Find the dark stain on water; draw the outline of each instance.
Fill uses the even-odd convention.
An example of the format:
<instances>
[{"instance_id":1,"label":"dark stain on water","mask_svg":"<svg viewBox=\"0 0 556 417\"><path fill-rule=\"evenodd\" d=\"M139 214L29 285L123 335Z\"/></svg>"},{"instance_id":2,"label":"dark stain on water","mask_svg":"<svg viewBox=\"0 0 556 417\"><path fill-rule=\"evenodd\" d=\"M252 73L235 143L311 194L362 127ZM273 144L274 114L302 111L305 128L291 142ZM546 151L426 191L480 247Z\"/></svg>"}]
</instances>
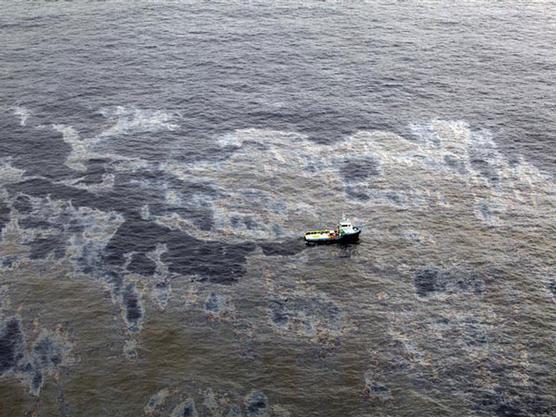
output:
<instances>
[{"instance_id":1,"label":"dark stain on water","mask_svg":"<svg viewBox=\"0 0 556 417\"><path fill-rule=\"evenodd\" d=\"M296 239L291 239L279 242L269 242L259 243L259 245L263 251L266 256L292 256L297 254L306 249L307 247L304 240L301 238Z\"/></svg>"},{"instance_id":2,"label":"dark stain on water","mask_svg":"<svg viewBox=\"0 0 556 417\"><path fill-rule=\"evenodd\" d=\"M248 216L244 217L232 216L230 220L231 225L235 228L246 228L249 230L264 230L264 228L251 217Z\"/></svg>"},{"instance_id":3,"label":"dark stain on water","mask_svg":"<svg viewBox=\"0 0 556 417\"><path fill-rule=\"evenodd\" d=\"M485 178L492 184L495 185L500 182L500 177L499 170L489 161L496 160L496 156L491 151L489 154L488 150L476 150L471 153L471 166L481 174Z\"/></svg>"},{"instance_id":4,"label":"dark stain on water","mask_svg":"<svg viewBox=\"0 0 556 417\"><path fill-rule=\"evenodd\" d=\"M209 312L215 313L219 312L221 307L220 304L219 299L216 293L212 292L211 292L205 302L205 310Z\"/></svg>"},{"instance_id":5,"label":"dark stain on water","mask_svg":"<svg viewBox=\"0 0 556 417\"><path fill-rule=\"evenodd\" d=\"M118 271L107 270L101 266L97 266L96 264L91 264L86 261L80 261L78 265L84 265L83 272L89 274L93 276L102 276L106 283L110 285L113 294L117 295L121 294L122 289L124 285L124 280L121 273L117 272Z\"/></svg>"},{"instance_id":6,"label":"dark stain on water","mask_svg":"<svg viewBox=\"0 0 556 417\"><path fill-rule=\"evenodd\" d=\"M101 158L96 158L92 159L88 159L84 164L86 167L86 172L81 175L81 178L78 184L89 185L98 184L102 183L104 175L110 172L109 169L109 160Z\"/></svg>"},{"instance_id":7,"label":"dark stain on water","mask_svg":"<svg viewBox=\"0 0 556 417\"><path fill-rule=\"evenodd\" d=\"M427 297L437 293L470 293L478 295L483 292L485 284L483 277L478 272L472 272L461 269L445 270L435 267L427 267L416 272L414 276L414 284L417 295L421 297Z\"/></svg>"},{"instance_id":8,"label":"dark stain on water","mask_svg":"<svg viewBox=\"0 0 556 417\"><path fill-rule=\"evenodd\" d=\"M518 417L541 416L553 416L556 412L556 408L549 398L545 398L535 393L519 392L516 388L504 389L500 387L496 387L493 391L482 391L475 394L477 399L474 408L482 412L486 411L492 413L498 417Z\"/></svg>"},{"instance_id":9,"label":"dark stain on water","mask_svg":"<svg viewBox=\"0 0 556 417\"><path fill-rule=\"evenodd\" d=\"M343 161L340 170L341 175L347 183L355 183L365 181L371 177L380 175L380 162L376 159L372 157L368 157L366 158L351 159Z\"/></svg>"},{"instance_id":10,"label":"dark stain on water","mask_svg":"<svg viewBox=\"0 0 556 417\"><path fill-rule=\"evenodd\" d=\"M146 170L134 177L127 174L119 174L115 176L114 187L99 194L59 183L54 183L42 178L31 178L7 186L8 191L13 194L23 193L31 196L45 198L49 196L54 200L60 200L71 201L74 208L87 207L107 212L114 211L133 217L142 207L148 206L152 215L162 215L176 213L181 215L185 218L189 218L203 230L210 230L214 223L212 211L207 207L201 207L189 201L192 196L201 193L212 195L215 191L210 186L184 183L165 174L164 179L159 178L163 175L159 172ZM169 186L179 191L183 204L171 206L166 203L165 192ZM157 180L147 180L151 177Z\"/></svg>"},{"instance_id":11,"label":"dark stain on water","mask_svg":"<svg viewBox=\"0 0 556 417\"><path fill-rule=\"evenodd\" d=\"M10 317L3 322L0 331L0 375L11 370L15 370L19 363L24 358L24 337L21 328L19 319L16 317Z\"/></svg>"},{"instance_id":12,"label":"dark stain on water","mask_svg":"<svg viewBox=\"0 0 556 417\"><path fill-rule=\"evenodd\" d=\"M53 222L54 218L44 218L44 216L36 215L24 215L19 217L18 224L24 229L35 229L42 230L57 229L58 232L60 232L63 226L62 224Z\"/></svg>"},{"instance_id":13,"label":"dark stain on water","mask_svg":"<svg viewBox=\"0 0 556 417\"><path fill-rule=\"evenodd\" d=\"M55 259L61 259L65 256L66 246L66 240L65 236L61 235L55 235L47 237L37 239L29 243L30 249L30 259L43 259L50 255Z\"/></svg>"},{"instance_id":14,"label":"dark stain on water","mask_svg":"<svg viewBox=\"0 0 556 417\"><path fill-rule=\"evenodd\" d=\"M553 300L555 300L556 302L556 279L551 279L548 283L548 290L551 292Z\"/></svg>"},{"instance_id":15,"label":"dark stain on water","mask_svg":"<svg viewBox=\"0 0 556 417\"><path fill-rule=\"evenodd\" d=\"M443 159L448 167L449 167L457 173L461 175L465 175L469 172L468 171L463 160L452 155L446 154Z\"/></svg>"},{"instance_id":16,"label":"dark stain on water","mask_svg":"<svg viewBox=\"0 0 556 417\"><path fill-rule=\"evenodd\" d=\"M147 276L150 276L154 274L156 269L156 265L154 261L150 259L143 253L137 253L132 255L131 262L127 266L127 271Z\"/></svg>"},{"instance_id":17,"label":"dark stain on water","mask_svg":"<svg viewBox=\"0 0 556 417\"><path fill-rule=\"evenodd\" d=\"M40 392L41 388L42 388L44 379L42 370L40 369L34 369L32 373L31 384L31 391L35 393L36 393Z\"/></svg>"},{"instance_id":18,"label":"dark stain on water","mask_svg":"<svg viewBox=\"0 0 556 417\"><path fill-rule=\"evenodd\" d=\"M277 299L275 300L270 300L269 308L271 313L271 320L279 327L286 328L289 320L289 313L286 304L288 299L284 300Z\"/></svg>"},{"instance_id":19,"label":"dark stain on water","mask_svg":"<svg viewBox=\"0 0 556 417\"><path fill-rule=\"evenodd\" d=\"M346 186L345 191L348 197L362 202L366 202L366 201L370 200L370 195L369 195L366 187L360 186Z\"/></svg>"},{"instance_id":20,"label":"dark stain on water","mask_svg":"<svg viewBox=\"0 0 556 417\"><path fill-rule=\"evenodd\" d=\"M23 193L31 196L45 198L49 196L54 200L70 200L75 208L87 206L86 207L101 209L107 205L104 202L92 193L79 189L65 185L51 182L43 178L30 178L7 186L8 190L13 193Z\"/></svg>"},{"instance_id":21,"label":"dark stain on water","mask_svg":"<svg viewBox=\"0 0 556 417\"><path fill-rule=\"evenodd\" d=\"M228 412L226 415L226 417L241 417L241 408L237 405L234 404L229 407Z\"/></svg>"},{"instance_id":22,"label":"dark stain on water","mask_svg":"<svg viewBox=\"0 0 556 417\"><path fill-rule=\"evenodd\" d=\"M123 303L125 310L125 319L128 325L128 329L132 332L138 332L144 315L143 309L140 303L140 296L136 289L135 285L131 283L126 286L126 287L122 295Z\"/></svg>"},{"instance_id":23,"label":"dark stain on water","mask_svg":"<svg viewBox=\"0 0 556 417\"><path fill-rule=\"evenodd\" d=\"M462 324L465 330L463 334L463 342L469 346L482 346L487 345L488 341L488 335L481 323L478 319L471 317L470 318L466 318Z\"/></svg>"},{"instance_id":24,"label":"dark stain on water","mask_svg":"<svg viewBox=\"0 0 556 417\"><path fill-rule=\"evenodd\" d=\"M197 276L202 280L207 280L217 283L231 283L238 280L245 272L245 265L246 258L256 247L254 243L247 243L230 244L214 241L201 241L183 232L170 229L152 222L144 220L137 216L123 223L107 245L104 257L107 264L120 267L125 261L125 255L129 252L146 253L154 250L159 242L166 244L168 250L161 256L161 260L168 265L169 270L182 275Z\"/></svg>"},{"instance_id":25,"label":"dark stain on water","mask_svg":"<svg viewBox=\"0 0 556 417\"><path fill-rule=\"evenodd\" d=\"M414 279L417 294L422 297L425 297L431 294L436 292L440 292L445 290L445 284L442 280L441 275L441 270L434 268L428 268L417 272Z\"/></svg>"},{"instance_id":26,"label":"dark stain on water","mask_svg":"<svg viewBox=\"0 0 556 417\"><path fill-rule=\"evenodd\" d=\"M66 157L71 153L71 146L65 143L62 138L62 134L49 127L37 129L32 126L21 126L13 115L2 112L0 116L0 124L3 133L0 155L11 156L14 166L25 170L27 175L31 176L35 175L59 180L63 178L70 178L74 173L65 164Z\"/></svg>"},{"instance_id":27,"label":"dark stain on water","mask_svg":"<svg viewBox=\"0 0 556 417\"><path fill-rule=\"evenodd\" d=\"M62 365L68 348L62 340L47 331L41 331L31 347L29 353L27 350L27 344L21 328L20 319L17 317L10 317L3 324L3 328L0 332L0 374L11 371L20 378L21 382L28 385L32 394L38 396L44 383L45 376Z\"/></svg>"},{"instance_id":28,"label":"dark stain on water","mask_svg":"<svg viewBox=\"0 0 556 417\"><path fill-rule=\"evenodd\" d=\"M32 210L32 203L30 197L22 194L23 195L18 195L14 200L12 204L12 207L22 214L27 214L31 212Z\"/></svg>"},{"instance_id":29,"label":"dark stain on water","mask_svg":"<svg viewBox=\"0 0 556 417\"><path fill-rule=\"evenodd\" d=\"M195 405L194 399L188 399L182 403L178 404L172 412L171 417L197 417L198 415Z\"/></svg>"},{"instance_id":30,"label":"dark stain on water","mask_svg":"<svg viewBox=\"0 0 556 417\"><path fill-rule=\"evenodd\" d=\"M34 359L40 368L46 368L58 367L62 363L63 357L63 353L58 343L52 339L48 334L39 338L33 345L32 351Z\"/></svg>"},{"instance_id":31,"label":"dark stain on water","mask_svg":"<svg viewBox=\"0 0 556 417\"><path fill-rule=\"evenodd\" d=\"M0 231L2 230L6 223L10 222L10 207L6 204L0 201Z\"/></svg>"},{"instance_id":32,"label":"dark stain on water","mask_svg":"<svg viewBox=\"0 0 556 417\"><path fill-rule=\"evenodd\" d=\"M374 399L387 400L391 398L391 390L386 385L371 378L371 374L365 374L365 385L363 394L365 399Z\"/></svg>"},{"instance_id":33,"label":"dark stain on water","mask_svg":"<svg viewBox=\"0 0 556 417\"><path fill-rule=\"evenodd\" d=\"M263 392L259 391L253 391L245 398L246 412L248 417L262 417L266 415L268 407L268 398Z\"/></svg>"},{"instance_id":34,"label":"dark stain on water","mask_svg":"<svg viewBox=\"0 0 556 417\"><path fill-rule=\"evenodd\" d=\"M492 211L488 204L486 202L482 201L477 206L478 212L479 210L480 215L485 221L489 221L492 217Z\"/></svg>"},{"instance_id":35,"label":"dark stain on water","mask_svg":"<svg viewBox=\"0 0 556 417\"><path fill-rule=\"evenodd\" d=\"M18 259L18 257L16 256L0 256L0 267L3 268L11 268L15 264Z\"/></svg>"}]
</instances>

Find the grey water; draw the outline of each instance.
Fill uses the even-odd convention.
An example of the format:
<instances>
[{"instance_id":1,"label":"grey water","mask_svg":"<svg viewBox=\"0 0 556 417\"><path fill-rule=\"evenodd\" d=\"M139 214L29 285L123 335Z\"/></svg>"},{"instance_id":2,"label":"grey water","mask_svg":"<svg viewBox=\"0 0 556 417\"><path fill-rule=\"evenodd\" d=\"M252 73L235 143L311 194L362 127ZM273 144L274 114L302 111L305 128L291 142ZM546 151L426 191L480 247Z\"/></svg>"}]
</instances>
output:
<instances>
[{"instance_id":1,"label":"grey water","mask_svg":"<svg viewBox=\"0 0 556 417\"><path fill-rule=\"evenodd\" d=\"M332 1L73 1L1 1L0 103L0 416L451 416L554 416L556 407L556 2ZM358 245L306 247L301 237L306 229L334 225L344 213L364 229Z\"/></svg>"}]
</instances>

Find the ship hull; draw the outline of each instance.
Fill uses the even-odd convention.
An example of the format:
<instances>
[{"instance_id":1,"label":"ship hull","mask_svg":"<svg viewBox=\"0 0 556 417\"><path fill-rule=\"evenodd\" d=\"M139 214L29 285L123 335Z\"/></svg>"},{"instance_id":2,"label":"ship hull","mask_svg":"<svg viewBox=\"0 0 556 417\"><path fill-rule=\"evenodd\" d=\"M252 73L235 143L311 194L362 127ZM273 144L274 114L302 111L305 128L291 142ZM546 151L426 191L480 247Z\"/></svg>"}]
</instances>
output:
<instances>
[{"instance_id":1,"label":"ship hull","mask_svg":"<svg viewBox=\"0 0 556 417\"><path fill-rule=\"evenodd\" d=\"M335 238L315 239L308 239L305 236L305 240L308 245L326 244L341 243L339 244L353 243L358 241L361 230L357 230L356 232L345 234L341 236Z\"/></svg>"}]
</instances>

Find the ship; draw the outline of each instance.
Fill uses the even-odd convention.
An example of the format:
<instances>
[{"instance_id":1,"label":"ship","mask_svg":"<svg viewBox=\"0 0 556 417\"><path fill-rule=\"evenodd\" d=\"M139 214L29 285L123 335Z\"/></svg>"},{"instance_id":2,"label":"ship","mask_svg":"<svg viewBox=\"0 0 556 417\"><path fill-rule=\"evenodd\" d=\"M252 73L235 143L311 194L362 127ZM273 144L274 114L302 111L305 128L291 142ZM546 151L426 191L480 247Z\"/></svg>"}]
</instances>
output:
<instances>
[{"instance_id":1,"label":"ship","mask_svg":"<svg viewBox=\"0 0 556 417\"><path fill-rule=\"evenodd\" d=\"M352 225L351 221L345 219L340 221L335 229L324 229L307 231L304 235L304 239L308 245L335 243L352 243L357 241L361 232L361 228Z\"/></svg>"}]
</instances>

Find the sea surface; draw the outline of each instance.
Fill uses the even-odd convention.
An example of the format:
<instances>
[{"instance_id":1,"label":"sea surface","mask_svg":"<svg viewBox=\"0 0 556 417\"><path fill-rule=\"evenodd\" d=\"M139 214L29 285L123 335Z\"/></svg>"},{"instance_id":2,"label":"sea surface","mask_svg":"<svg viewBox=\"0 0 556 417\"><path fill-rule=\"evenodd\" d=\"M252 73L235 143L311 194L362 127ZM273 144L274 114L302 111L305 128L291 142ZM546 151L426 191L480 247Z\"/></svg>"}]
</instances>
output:
<instances>
[{"instance_id":1,"label":"sea surface","mask_svg":"<svg viewBox=\"0 0 556 417\"><path fill-rule=\"evenodd\" d=\"M406 416L556 417L556 2L541 1L145 1L36 1L0 1L0 417L186 417L399 417ZM359 244L306 247L301 237L305 230L333 225L345 214L364 229Z\"/></svg>"}]
</instances>

